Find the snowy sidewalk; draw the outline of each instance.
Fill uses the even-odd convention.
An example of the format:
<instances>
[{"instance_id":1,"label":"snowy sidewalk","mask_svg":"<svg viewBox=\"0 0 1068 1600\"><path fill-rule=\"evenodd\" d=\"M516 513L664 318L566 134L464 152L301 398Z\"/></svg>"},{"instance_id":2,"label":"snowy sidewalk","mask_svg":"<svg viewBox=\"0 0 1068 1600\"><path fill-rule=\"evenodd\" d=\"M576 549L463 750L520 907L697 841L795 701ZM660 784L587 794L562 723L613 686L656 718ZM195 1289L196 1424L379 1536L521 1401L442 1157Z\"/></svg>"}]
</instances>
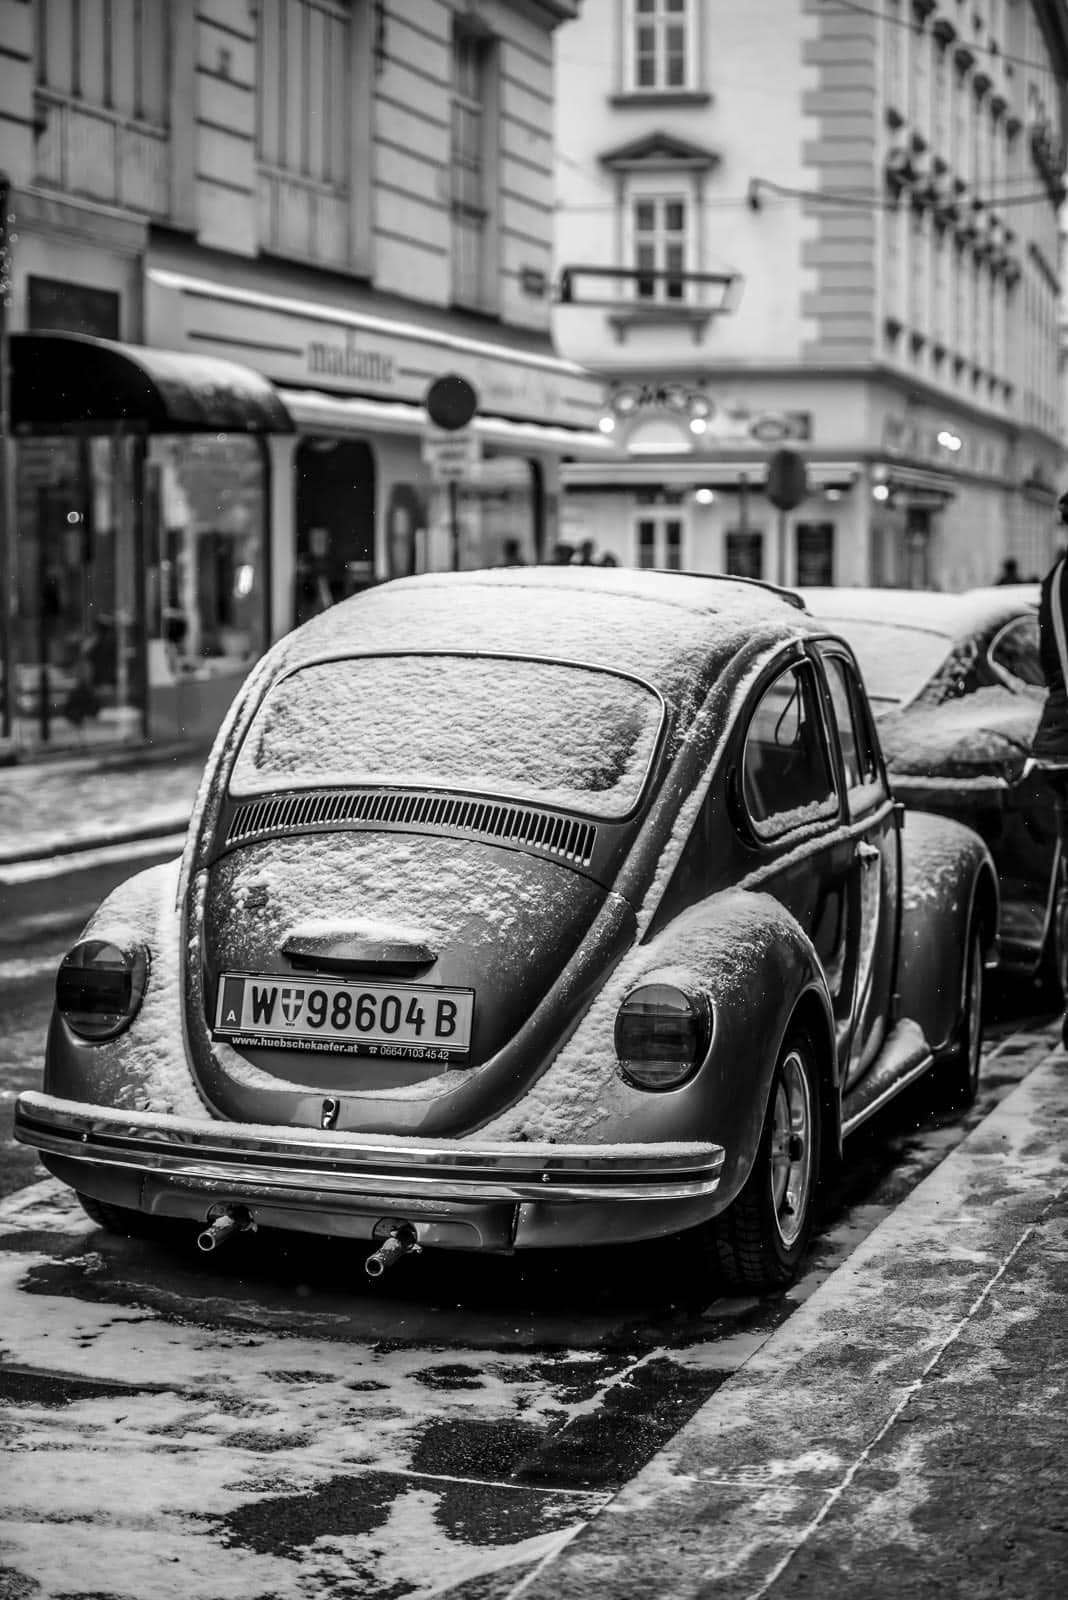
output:
<instances>
[{"instance_id":1,"label":"snowy sidewalk","mask_svg":"<svg viewBox=\"0 0 1068 1600\"><path fill-rule=\"evenodd\" d=\"M0 866L180 832L186 826L206 759L207 749L182 746L168 750L123 752L0 768Z\"/></svg>"},{"instance_id":2,"label":"snowy sidewalk","mask_svg":"<svg viewBox=\"0 0 1068 1600\"><path fill-rule=\"evenodd\" d=\"M895 1210L612 1502L566 1543L514 1584L470 1591L474 1600L708 1600L783 1600L807 1595L837 1600L921 1600L933 1595L1052 1600L1063 1594L1068 1561L1068 1164L1063 1150L1068 1101L1068 1059L1057 1048Z\"/></svg>"}]
</instances>

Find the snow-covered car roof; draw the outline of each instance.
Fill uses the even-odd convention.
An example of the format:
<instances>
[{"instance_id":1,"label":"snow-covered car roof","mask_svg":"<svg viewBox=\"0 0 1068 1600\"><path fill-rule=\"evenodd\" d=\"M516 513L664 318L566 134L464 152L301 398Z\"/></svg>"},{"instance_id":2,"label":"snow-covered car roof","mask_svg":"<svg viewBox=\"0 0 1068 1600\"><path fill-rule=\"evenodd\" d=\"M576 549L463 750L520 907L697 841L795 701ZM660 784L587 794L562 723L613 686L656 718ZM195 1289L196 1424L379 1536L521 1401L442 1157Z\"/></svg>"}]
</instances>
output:
<instances>
[{"instance_id":1,"label":"snow-covered car roof","mask_svg":"<svg viewBox=\"0 0 1068 1600\"><path fill-rule=\"evenodd\" d=\"M677 706L693 699L742 647L814 632L812 623L798 603L772 587L730 578L617 568L548 566L434 574L393 581L339 604L299 628L276 647L275 665L281 670L348 653L403 650L440 651L472 650L546 657L600 665L641 677Z\"/></svg>"},{"instance_id":2,"label":"snow-covered car roof","mask_svg":"<svg viewBox=\"0 0 1068 1600\"><path fill-rule=\"evenodd\" d=\"M976 588L957 594L922 590L862 587L812 587L798 590L812 614L822 620L864 620L938 633L950 640L985 631L1014 616L1038 607L1040 586L1035 583Z\"/></svg>"}]
</instances>

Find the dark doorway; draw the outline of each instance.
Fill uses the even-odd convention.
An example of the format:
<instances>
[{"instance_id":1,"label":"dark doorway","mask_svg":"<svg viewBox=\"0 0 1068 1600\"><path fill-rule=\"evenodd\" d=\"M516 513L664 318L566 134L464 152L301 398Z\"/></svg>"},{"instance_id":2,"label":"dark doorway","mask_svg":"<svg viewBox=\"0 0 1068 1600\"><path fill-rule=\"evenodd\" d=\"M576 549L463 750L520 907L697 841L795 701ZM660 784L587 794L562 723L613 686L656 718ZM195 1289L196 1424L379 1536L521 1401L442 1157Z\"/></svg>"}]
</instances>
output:
<instances>
[{"instance_id":1,"label":"dark doorway","mask_svg":"<svg viewBox=\"0 0 1068 1600\"><path fill-rule=\"evenodd\" d=\"M909 505L906 510L905 545L906 573L906 587L910 589L929 589L931 576L930 567L931 513L927 508Z\"/></svg>"},{"instance_id":2,"label":"dark doorway","mask_svg":"<svg viewBox=\"0 0 1068 1600\"><path fill-rule=\"evenodd\" d=\"M297 625L374 582L375 574L375 467L371 447L363 441L309 436L301 441L296 452L296 572L295 621Z\"/></svg>"},{"instance_id":3,"label":"dark doorway","mask_svg":"<svg viewBox=\"0 0 1068 1600\"><path fill-rule=\"evenodd\" d=\"M833 586L834 548L834 522L801 522L796 525L796 582L799 587Z\"/></svg>"}]
</instances>

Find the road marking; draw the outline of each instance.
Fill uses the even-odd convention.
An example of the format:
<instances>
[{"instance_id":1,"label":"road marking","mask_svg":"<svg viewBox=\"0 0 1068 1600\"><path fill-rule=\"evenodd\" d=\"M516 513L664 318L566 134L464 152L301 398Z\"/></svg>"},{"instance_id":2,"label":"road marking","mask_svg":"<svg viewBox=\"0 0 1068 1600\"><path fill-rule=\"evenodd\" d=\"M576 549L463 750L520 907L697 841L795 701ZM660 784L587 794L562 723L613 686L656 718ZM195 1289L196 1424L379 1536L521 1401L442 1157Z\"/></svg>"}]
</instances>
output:
<instances>
[{"instance_id":1,"label":"road marking","mask_svg":"<svg viewBox=\"0 0 1068 1600\"><path fill-rule=\"evenodd\" d=\"M0 887L6 887L79 872L120 861L133 861L150 855L178 855L185 845L185 831L142 840L119 840L114 844L11 864L0 869Z\"/></svg>"},{"instance_id":2,"label":"road marking","mask_svg":"<svg viewBox=\"0 0 1068 1600\"><path fill-rule=\"evenodd\" d=\"M17 983L31 981L35 978L56 972L60 959L55 951L41 956L30 958L15 958L0 962L0 983L9 982Z\"/></svg>"}]
</instances>

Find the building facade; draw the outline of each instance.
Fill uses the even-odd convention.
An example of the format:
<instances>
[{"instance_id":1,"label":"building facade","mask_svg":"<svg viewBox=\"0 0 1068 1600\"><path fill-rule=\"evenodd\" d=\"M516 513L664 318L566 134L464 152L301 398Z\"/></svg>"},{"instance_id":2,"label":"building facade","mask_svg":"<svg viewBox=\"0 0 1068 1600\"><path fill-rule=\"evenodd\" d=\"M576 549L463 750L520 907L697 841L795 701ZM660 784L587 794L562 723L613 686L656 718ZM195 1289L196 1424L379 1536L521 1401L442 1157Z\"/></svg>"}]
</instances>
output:
<instances>
[{"instance_id":1,"label":"building facade","mask_svg":"<svg viewBox=\"0 0 1068 1600\"><path fill-rule=\"evenodd\" d=\"M316 611L378 579L427 569L535 558L556 538L560 459L598 449L599 387L551 348L553 29L578 13L574 0L111 0L3 0L0 4L0 124L7 183L7 305L11 429L8 537L4 560L4 732L21 743L208 733L240 680L268 642ZM442 446L423 405L430 384L449 375L466 379L478 404L460 448Z\"/></svg>"},{"instance_id":2,"label":"building facade","mask_svg":"<svg viewBox=\"0 0 1068 1600\"><path fill-rule=\"evenodd\" d=\"M556 314L556 347L604 377L603 429L614 456L566 468L568 537L610 548L623 562L736 572L791 583L961 588L992 581L1008 556L1025 576L1045 570L1058 537L1051 509L1063 479L1058 362L1058 210L1064 195L1068 9L1062 0L746 0L592 0L557 36L557 256L563 292ZM781 450L804 461L803 487L779 463L772 476L789 488L765 495L769 462Z\"/></svg>"}]
</instances>

